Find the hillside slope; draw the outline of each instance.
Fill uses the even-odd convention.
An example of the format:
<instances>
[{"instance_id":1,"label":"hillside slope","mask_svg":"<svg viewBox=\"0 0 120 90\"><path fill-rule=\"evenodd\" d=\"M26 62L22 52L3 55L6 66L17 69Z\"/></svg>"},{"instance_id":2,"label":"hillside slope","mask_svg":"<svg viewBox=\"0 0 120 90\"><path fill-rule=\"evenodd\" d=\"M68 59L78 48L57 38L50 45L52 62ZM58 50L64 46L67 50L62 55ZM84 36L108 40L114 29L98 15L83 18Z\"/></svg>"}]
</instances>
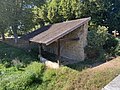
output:
<instances>
[{"instance_id":1,"label":"hillside slope","mask_svg":"<svg viewBox=\"0 0 120 90\"><path fill-rule=\"evenodd\" d=\"M10 45L0 44L0 62L1 60L0 67L0 90L100 90L107 84L115 77L119 74L120 74L120 57L117 58L93 68L85 68L79 71L71 68L64 66L58 69L51 69L46 67L42 64L34 60L35 58L31 56L31 53L26 52L17 48L9 46ZM16 56L17 58L17 62L15 63L10 62L8 65L9 60L10 61L16 61ZM26 60L30 60L30 62L26 62ZM24 63L26 63L25 65L23 64L23 66L20 64ZM21 56L24 55L24 57ZM19 59L19 63L18 61Z\"/></svg>"}]
</instances>

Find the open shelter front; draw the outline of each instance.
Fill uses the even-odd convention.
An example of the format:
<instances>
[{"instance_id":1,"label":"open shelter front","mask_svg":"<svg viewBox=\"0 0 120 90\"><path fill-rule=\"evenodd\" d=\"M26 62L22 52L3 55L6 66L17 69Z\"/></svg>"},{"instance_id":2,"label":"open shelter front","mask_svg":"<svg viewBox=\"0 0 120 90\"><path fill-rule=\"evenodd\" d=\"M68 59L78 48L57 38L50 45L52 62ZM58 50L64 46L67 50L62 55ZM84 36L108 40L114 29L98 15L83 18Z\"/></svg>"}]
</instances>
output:
<instances>
[{"instance_id":1,"label":"open shelter front","mask_svg":"<svg viewBox=\"0 0 120 90\"><path fill-rule=\"evenodd\" d=\"M90 19L91 18L82 18L84 19L80 19L68 21L60 23L57 23L52 25L48 25L43 27L28 34L22 37L22 39L27 40L31 42L36 43L39 45L39 56L42 57L42 51L48 52L57 55L57 61L59 65L62 61L61 62L61 58L64 58L64 60L81 61L83 61L85 58L84 48L87 44L87 37L88 27L88 23Z\"/></svg>"}]
</instances>

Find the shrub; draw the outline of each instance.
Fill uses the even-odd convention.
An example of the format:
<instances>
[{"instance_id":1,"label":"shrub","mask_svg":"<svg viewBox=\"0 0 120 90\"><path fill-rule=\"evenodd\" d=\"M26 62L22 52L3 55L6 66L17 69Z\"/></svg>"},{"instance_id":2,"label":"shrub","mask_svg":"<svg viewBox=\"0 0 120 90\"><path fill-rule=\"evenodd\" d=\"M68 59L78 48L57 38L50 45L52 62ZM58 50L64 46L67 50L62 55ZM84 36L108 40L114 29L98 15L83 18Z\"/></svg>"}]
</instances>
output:
<instances>
[{"instance_id":1,"label":"shrub","mask_svg":"<svg viewBox=\"0 0 120 90\"><path fill-rule=\"evenodd\" d=\"M6 67L15 66L19 68L20 67L26 66L26 65L31 63L33 60L34 58L34 60L38 58L34 56L36 55L34 54L33 54L30 52L28 52L24 50L10 46L6 44L2 43L0 43L0 63L6 64L5 65ZM18 63L13 63L16 62Z\"/></svg>"},{"instance_id":2,"label":"shrub","mask_svg":"<svg viewBox=\"0 0 120 90\"><path fill-rule=\"evenodd\" d=\"M118 45L115 51L116 56L120 56L120 39L119 38L115 38L118 40Z\"/></svg>"},{"instance_id":3,"label":"shrub","mask_svg":"<svg viewBox=\"0 0 120 90\"><path fill-rule=\"evenodd\" d=\"M98 28L93 29L88 32L88 47L94 48L97 49L95 48L100 48L104 45L106 40L107 40L108 30L109 29L104 26L98 26Z\"/></svg>"},{"instance_id":4,"label":"shrub","mask_svg":"<svg viewBox=\"0 0 120 90\"><path fill-rule=\"evenodd\" d=\"M31 72L26 72L24 73L19 77L15 80L13 81L9 81L11 82L6 84L8 90L13 90L11 89L16 90L23 90L27 87L26 86L31 84L35 78L35 74Z\"/></svg>"},{"instance_id":5,"label":"shrub","mask_svg":"<svg viewBox=\"0 0 120 90\"><path fill-rule=\"evenodd\" d=\"M110 34L108 34L108 28L107 28L104 26L98 26L98 28L93 29L89 31L88 36L88 44L86 48L85 49L87 56L88 61L90 59L92 59L94 61L104 61L110 57L111 56L116 56L114 55L118 54L119 45L119 41L114 37Z\"/></svg>"},{"instance_id":6,"label":"shrub","mask_svg":"<svg viewBox=\"0 0 120 90\"><path fill-rule=\"evenodd\" d=\"M42 80L43 79L42 85L41 83L36 90L68 90L66 88L71 85L71 84L75 78L76 77L78 77L79 73L78 75L78 71L71 69L67 67L62 67L56 70L51 69L47 69L44 73Z\"/></svg>"},{"instance_id":7,"label":"shrub","mask_svg":"<svg viewBox=\"0 0 120 90\"><path fill-rule=\"evenodd\" d=\"M46 70L42 79L44 80L42 81L46 81L44 82L52 80L56 75L56 70L52 69L47 69L49 70Z\"/></svg>"},{"instance_id":8,"label":"shrub","mask_svg":"<svg viewBox=\"0 0 120 90\"><path fill-rule=\"evenodd\" d=\"M108 35L108 28L104 26L98 26L98 27L93 29L92 27L92 30L89 31L88 36L88 44L85 49L86 55L87 53L87 58L88 60L91 59L94 61L100 60L97 58L103 58L104 57L103 44L104 46L106 39L107 41Z\"/></svg>"},{"instance_id":9,"label":"shrub","mask_svg":"<svg viewBox=\"0 0 120 90\"><path fill-rule=\"evenodd\" d=\"M56 80L55 81L56 77L56 71L58 70L51 69L47 69L44 73L42 78L42 82L38 87L36 90L53 90L54 88L54 87Z\"/></svg>"},{"instance_id":10,"label":"shrub","mask_svg":"<svg viewBox=\"0 0 120 90\"><path fill-rule=\"evenodd\" d=\"M7 89L8 90L23 90L37 79L41 80L40 79L41 74L42 75L44 69L44 65L41 64L36 62L34 62L31 64L27 67L26 67L24 72L11 75L8 77L3 78L0 82L0 89L3 90Z\"/></svg>"},{"instance_id":11,"label":"shrub","mask_svg":"<svg viewBox=\"0 0 120 90\"><path fill-rule=\"evenodd\" d=\"M108 56L115 56L118 50L119 45L119 41L114 37L111 35L109 35L108 38L103 46L103 48L106 52L106 53L110 55Z\"/></svg>"},{"instance_id":12,"label":"shrub","mask_svg":"<svg viewBox=\"0 0 120 90\"><path fill-rule=\"evenodd\" d=\"M42 75L43 71L44 71L45 67L43 64L36 62L31 63L28 67L25 68L26 71L32 72L36 75L36 79L37 78Z\"/></svg>"}]
</instances>

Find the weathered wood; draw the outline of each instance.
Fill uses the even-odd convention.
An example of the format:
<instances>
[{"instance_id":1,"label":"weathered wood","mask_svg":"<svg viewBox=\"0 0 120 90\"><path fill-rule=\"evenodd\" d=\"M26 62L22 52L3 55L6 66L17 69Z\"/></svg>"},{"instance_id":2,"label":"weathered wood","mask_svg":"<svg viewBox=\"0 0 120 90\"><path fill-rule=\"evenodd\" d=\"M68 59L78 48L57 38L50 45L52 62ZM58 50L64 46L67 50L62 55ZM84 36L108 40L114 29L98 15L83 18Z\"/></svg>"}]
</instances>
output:
<instances>
[{"instance_id":1,"label":"weathered wood","mask_svg":"<svg viewBox=\"0 0 120 90\"><path fill-rule=\"evenodd\" d=\"M42 56L42 45L40 44L38 45L39 49L39 58L43 57Z\"/></svg>"},{"instance_id":2,"label":"weathered wood","mask_svg":"<svg viewBox=\"0 0 120 90\"><path fill-rule=\"evenodd\" d=\"M57 58L57 62L60 66L60 38L57 43L57 49L58 47L57 51L58 59Z\"/></svg>"},{"instance_id":3,"label":"weathered wood","mask_svg":"<svg viewBox=\"0 0 120 90\"><path fill-rule=\"evenodd\" d=\"M79 25L78 23L73 27L68 30L64 28L63 27L63 31L61 30L57 30L53 32L52 33L52 34L55 33L55 35L52 35L52 38L47 39L49 38L47 37L46 40L41 40L41 43L43 43L47 45L48 45L61 38L66 35L75 30L89 21L91 18L86 18L82 20L81 18L81 22L80 20ZM50 34L49 30L48 31ZM49 35L45 35L47 36ZM64 27L65 27L65 26L64 25ZM57 33L58 34L56 34L56 33Z\"/></svg>"},{"instance_id":4,"label":"weathered wood","mask_svg":"<svg viewBox=\"0 0 120 90\"><path fill-rule=\"evenodd\" d=\"M75 38L63 38L59 40L61 41L77 41L81 38L77 37Z\"/></svg>"},{"instance_id":5,"label":"weathered wood","mask_svg":"<svg viewBox=\"0 0 120 90\"><path fill-rule=\"evenodd\" d=\"M31 42L29 40L28 45L29 43L28 52L31 52L31 47L30 46Z\"/></svg>"},{"instance_id":6,"label":"weathered wood","mask_svg":"<svg viewBox=\"0 0 120 90\"><path fill-rule=\"evenodd\" d=\"M30 41L38 43L42 43L48 45L54 42L55 41L56 41L66 35L75 30L90 20L90 18L82 18L84 19L80 19L66 22L59 23L51 25L47 30L41 33L37 34L37 37L36 35L32 38L30 38Z\"/></svg>"}]
</instances>

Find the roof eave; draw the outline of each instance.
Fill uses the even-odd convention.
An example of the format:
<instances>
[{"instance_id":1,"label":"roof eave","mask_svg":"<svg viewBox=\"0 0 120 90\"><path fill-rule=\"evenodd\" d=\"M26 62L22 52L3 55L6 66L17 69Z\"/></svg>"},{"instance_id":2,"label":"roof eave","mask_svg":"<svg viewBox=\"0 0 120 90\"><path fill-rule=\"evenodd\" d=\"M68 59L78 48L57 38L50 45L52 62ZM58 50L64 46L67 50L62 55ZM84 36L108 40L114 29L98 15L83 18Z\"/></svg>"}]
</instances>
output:
<instances>
[{"instance_id":1,"label":"roof eave","mask_svg":"<svg viewBox=\"0 0 120 90\"><path fill-rule=\"evenodd\" d=\"M48 45L54 42L55 41L56 41L64 36L78 28L83 25L87 22L91 20L91 17L87 17L89 18L84 18L84 21L83 21L78 25L74 27L69 30L68 30L60 35L59 35L55 38L48 41L42 43Z\"/></svg>"}]
</instances>

